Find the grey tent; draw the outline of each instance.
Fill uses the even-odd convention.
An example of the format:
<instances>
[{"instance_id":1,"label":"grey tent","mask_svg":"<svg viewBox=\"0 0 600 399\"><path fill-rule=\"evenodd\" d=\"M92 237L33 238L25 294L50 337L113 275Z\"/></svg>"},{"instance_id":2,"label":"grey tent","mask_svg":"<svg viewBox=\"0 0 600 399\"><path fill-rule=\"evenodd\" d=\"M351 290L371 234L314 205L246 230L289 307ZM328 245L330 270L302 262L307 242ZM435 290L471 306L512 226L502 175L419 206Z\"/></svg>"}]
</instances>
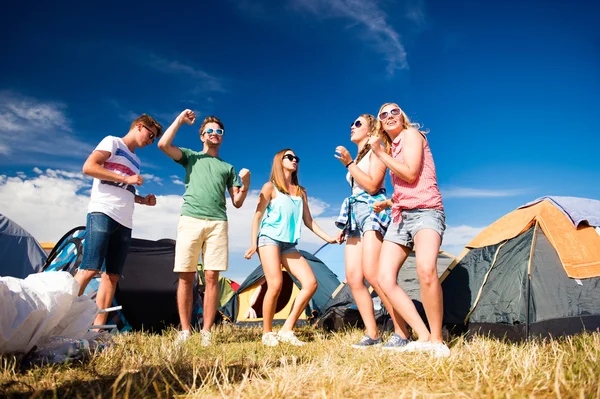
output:
<instances>
[{"instance_id":1,"label":"grey tent","mask_svg":"<svg viewBox=\"0 0 600 399\"><path fill-rule=\"evenodd\" d=\"M33 273L39 272L42 268L46 260L47 256L45 252L35 238L19 225L4 215L0 213L0 276L7 276L19 278L24 278Z\"/></svg>"},{"instance_id":2,"label":"grey tent","mask_svg":"<svg viewBox=\"0 0 600 399\"><path fill-rule=\"evenodd\" d=\"M600 328L600 235L588 222L595 218L574 222L560 205L568 203L575 212L570 214L584 215L595 207L596 216L600 217L600 201L570 198L565 202L563 197L554 197L518 209L504 216L488 227L470 242L455 263L451 265L443 277L442 286L444 294L444 323L459 332L481 333L511 340L521 340L536 336L547 337L573 334L585 330L595 330ZM585 205L583 213L577 207L581 204Z\"/></svg>"},{"instance_id":3,"label":"grey tent","mask_svg":"<svg viewBox=\"0 0 600 399\"><path fill-rule=\"evenodd\" d=\"M262 304L267 287L262 267L259 265L244 281L230 301L219 310L222 316L229 321L241 324L257 324L262 322ZM299 324L305 323L312 318L321 314L326 304L340 283L335 274L319 259L306 251L300 250L301 255L305 258L312 269L318 282L318 289L299 319ZM300 289L300 283L284 269L282 289L278 301L274 318L275 323L281 322L286 319L290 312L294 301Z\"/></svg>"},{"instance_id":4,"label":"grey tent","mask_svg":"<svg viewBox=\"0 0 600 399\"><path fill-rule=\"evenodd\" d=\"M349 285L344 281L336 290L333 296L327 304L323 315L316 321L316 325L327 330L337 330L352 325L362 327L363 325ZM415 255L412 251L398 274L397 281L413 301L423 317L425 317L420 300L420 287L416 272L416 264ZM344 265L344 246L326 244L314 254L323 260L327 265L337 263ZM370 288L374 303L375 315L378 324L387 329L391 328L389 315L383 306L377 294ZM437 262L438 275L444 273L455 257L441 250Z\"/></svg>"}]
</instances>

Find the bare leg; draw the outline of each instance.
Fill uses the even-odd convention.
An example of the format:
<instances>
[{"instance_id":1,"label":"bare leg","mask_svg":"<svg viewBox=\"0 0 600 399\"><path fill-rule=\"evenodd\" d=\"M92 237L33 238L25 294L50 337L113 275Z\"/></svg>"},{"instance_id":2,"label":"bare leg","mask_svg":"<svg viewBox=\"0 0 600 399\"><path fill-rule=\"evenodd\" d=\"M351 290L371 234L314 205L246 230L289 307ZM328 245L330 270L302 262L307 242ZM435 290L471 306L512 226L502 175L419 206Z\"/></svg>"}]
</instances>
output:
<instances>
[{"instance_id":1,"label":"bare leg","mask_svg":"<svg viewBox=\"0 0 600 399\"><path fill-rule=\"evenodd\" d=\"M349 237L346 242L345 253L345 258L346 278L347 282L350 287L353 297L366 329L366 333L370 338L375 339L379 338L379 333L374 315L374 311L372 298L364 282L363 267L362 268L363 245L362 240L358 237Z\"/></svg>"},{"instance_id":2,"label":"bare leg","mask_svg":"<svg viewBox=\"0 0 600 399\"><path fill-rule=\"evenodd\" d=\"M202 330L206 331L210 331L210 329L214 323L215 318L219 301L219 271L205 270L204 274L205 278L205 290L203 308L203 326Z\"/></svg>"},{"instance_id":3,"label":"bare leg","mask_svg":"<svg viewBox=\"0 0 600 399\"><path fill-rule=\"evenodd\" d=\"M281 332L285 332L293 330L294 326L300 315L307 305L309 301L317 290L318 284L313 272L305 258L301 256L299 252L292 252L282 256L282 261L287 270L300 282L302 288L295 299L292 309L281 330Z\"/></svg>"},{"instance_id":4,"label":"bare leg","mask_svg":"<svg viewBox=\"0 0 600 399\"><path fill-rule=\"evenodd\" d=\"M442 290L437 271L437 259L441 242L441 237L435 230L429 229L422 229L414 237L415 247L417 273L419 278L422 302L426 313L431 333L430 342L438 343L443 341L442 334L443 302Z\"/></svg>"},{"instance_id":5,"label":"bare leg","mask_svg":"<svg viewBox=\"0 0 600 399\"><path fill-rule=\"evenodd\" d=\"M179 272L179 277L177 293L177 302L180 319L181 327L182 330L191 330L191 317L193 301L193 287L196 276L196 272Z\"/></svg>"},{"instance_id":6,"label":"bare leg","mask_svg":"<svg viewBox=\"0 0 600 399\"><path fill-rule=\"evenodd\" d=\"M119 275L104 273L102 273L101 280L96 297L96 304L100 310L108 308L111 305L114 295L119 278ZM108 313L99 313L96 317L94 324L99 325L105 324L107 319Z\"/></svg>"},{"instance_id":7,"label":"bare leg","mask_svg":"<svg viewBox=\"0 0 600 399\"><path fill-rule=\"evenodd\" d=\"M363 237L362 262L362 269L365 277L371 286L376 291L385 307L390 315L393 323L395 333L406 339L408 338L408 330L405 322L400 315L394 308L380 286L378 277L379 273L379 261L382 244L382 238L379 232L373 231L366 231Z\"/></svg>"},{"instance_id":8,"label":"bare leg","mask_svg":"<svg viewBox=\"0 0 600 399\"><path fill-rule=\"evenodd\" d=\"M404 246L388 241L383 241L379 265L379 283L382 290L389 300L393 307L412 328L417 333L419 341L428 341L430 337L430 333L410 298L397 283L397 276L400 268L408 256L410 250Z\"/></svg>"},{"instance_id":9,"label":"bare leg","mask_svg":"<svg viewBox=\"0 0 600 399\"><path fill-rule=\"evenodd\" d=\"M264 333L272 332L272 323L276 308L277 302L282 286L282 274L279 247L275 245L259 247L258 251L267 284L267 290L265 293L263 303L263 329Z\"/></svg>"},{"instance_id":10,"label":"bare leg","mask_svg":"<svg viewBox=\"0 0 600 399\"><path fill-rule=\"evenodd\" d=\"M75 276L74 275L75 280L79 283L79 291L78 296L80 296L84 294L86 288L89 283L94 277L98 272L97 270L91 270L79 269Z\"/></svg>"}]
</instances>

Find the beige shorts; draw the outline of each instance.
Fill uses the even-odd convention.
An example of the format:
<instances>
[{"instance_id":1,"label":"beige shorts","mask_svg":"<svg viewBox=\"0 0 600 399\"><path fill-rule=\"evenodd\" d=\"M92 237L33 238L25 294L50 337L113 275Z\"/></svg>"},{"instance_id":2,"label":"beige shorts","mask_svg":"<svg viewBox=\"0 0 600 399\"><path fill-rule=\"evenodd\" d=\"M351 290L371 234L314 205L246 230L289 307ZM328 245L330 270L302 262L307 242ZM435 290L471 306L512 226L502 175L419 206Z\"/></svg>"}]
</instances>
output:
<instances>
[{"instance_id":1,"label":"beige shorts","mask_svg":"<svg viewBox=\"0 0 600 399\"><path fill-rule=\"evenodd\" d=\"M196 272L200 254L202 254L202 261L204 265L204 270L221 271L227 270L228 266L228 221L199 219L182 215L179 220L175 253L175 261L174 272Z\"/></svg>"}]
</instances>

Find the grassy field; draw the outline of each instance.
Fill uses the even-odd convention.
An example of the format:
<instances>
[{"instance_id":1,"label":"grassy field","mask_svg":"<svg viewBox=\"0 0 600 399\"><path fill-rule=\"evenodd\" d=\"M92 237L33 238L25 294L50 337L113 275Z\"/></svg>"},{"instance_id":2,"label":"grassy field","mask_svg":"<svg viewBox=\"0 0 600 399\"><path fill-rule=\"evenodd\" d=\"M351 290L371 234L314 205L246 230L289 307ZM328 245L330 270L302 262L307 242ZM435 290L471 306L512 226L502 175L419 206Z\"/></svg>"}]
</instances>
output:
<instances>
[{"instance_id":1,"label":"grassy field","mask_svg":"<svg viewBox=\"0 0 600 399\"><path fill-rule=\"evenodd\" d=\"M19 397L23 396L69 398L74 397L189 397L290 398L427 397L466 397L470 398L523 397L600 398L600 333L586 334L557 340L512 344L488 338L465 339L459 336L450 342L451 358L435 359L426 354L390 353L377 349L357 350L350 347L363 333L357 330L329 334L308 328L300 329L297 335L311 343L301 348L284 345L268 349L260 343L261 330L223 326L215 329L215 346L203 348L197 335L180 347L174 345L175 331L159 335L139 333L116 336L114 346L84 362L22 369L18 358L0 356L0 397Z\"/></svg>"}]
</instances>

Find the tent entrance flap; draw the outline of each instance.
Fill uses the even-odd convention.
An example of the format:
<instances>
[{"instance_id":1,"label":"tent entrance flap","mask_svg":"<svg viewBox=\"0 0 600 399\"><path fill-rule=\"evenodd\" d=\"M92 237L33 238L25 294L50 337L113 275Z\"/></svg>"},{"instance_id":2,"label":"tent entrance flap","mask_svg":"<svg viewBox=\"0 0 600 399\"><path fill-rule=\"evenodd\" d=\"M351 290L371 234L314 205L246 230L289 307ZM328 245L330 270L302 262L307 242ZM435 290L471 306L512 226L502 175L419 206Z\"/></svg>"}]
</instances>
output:
<instances>
[{"instance_id":1,"label":"tent entrance flap","mask_svg":"<svg viewBox=\"0 0 600 399\"><path fill-rule=\"evenodd\" d=\"M262 321L263 315L263 305L268 286L264 277L239 294L239 314L238 321L243 322L255 322ZM275 311L274 320L285 320L290 313L294 302L293 298L295 298L300 290L296 285L288 273L284 270L282 273L282 286L280 294L278 298ZM299 319L304 319L307 317L303 311Z\"/></svg>"}]
</instances>

